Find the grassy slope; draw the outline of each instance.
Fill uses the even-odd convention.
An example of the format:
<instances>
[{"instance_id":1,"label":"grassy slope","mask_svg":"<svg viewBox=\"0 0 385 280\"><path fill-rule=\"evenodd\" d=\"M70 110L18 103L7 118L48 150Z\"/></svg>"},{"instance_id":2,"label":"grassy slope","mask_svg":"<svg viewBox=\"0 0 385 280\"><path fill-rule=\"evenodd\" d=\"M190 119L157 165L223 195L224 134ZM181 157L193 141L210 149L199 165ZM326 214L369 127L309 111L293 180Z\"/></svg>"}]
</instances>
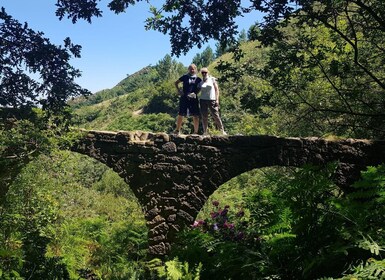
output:
<instances>
[{"instance_id":1,"label":"grassy slope","mask_svg":"<svg viewBox=\"0 0 385 280\"><path fill-rule=\"evenodd\" d=\"M178 101L173 84L174 79L158 83L159 78L152 67L146 67L121 81L116 87L96 93L87 100L72 102L75 114L79 117L79 127L90 129L123 130L142 130L170 132L174 126L175 119L177 112ZM237 81L221 82L222 74L215 70L215 66L221 61L233 63L231 53L226 53L208 66L213 76L219 78L221 94L221 111L226 130L233 134L262 134L266 133L275 134L271 123L265 123L258 117L266 108L258 107L260 111L253 110L255 103L269 88L265 83L252 75L246 75ZM234 64L243 67L251 64L256 69L260 68L264 61L263 50L258 47L258 42L247 42L242 45L245 55L240 61ZM185 131L189 131L190 120L186 120Z\"/></svg>"}]
</instances>

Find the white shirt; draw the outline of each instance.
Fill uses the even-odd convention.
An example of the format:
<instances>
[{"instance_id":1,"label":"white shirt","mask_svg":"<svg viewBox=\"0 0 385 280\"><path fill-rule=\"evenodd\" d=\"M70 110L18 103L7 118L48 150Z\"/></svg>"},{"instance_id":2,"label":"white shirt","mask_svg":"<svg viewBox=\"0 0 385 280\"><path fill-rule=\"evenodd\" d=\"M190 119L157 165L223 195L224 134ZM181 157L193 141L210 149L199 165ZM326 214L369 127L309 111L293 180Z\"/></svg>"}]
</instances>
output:
<instances>
[{"instance_id":1,"label":"white shirt","mask_svg":"<svg viewBox=\"0 0 385 280\"><path fill-rule=\"evenodd\" d=\"M215 78L210 76L208 76L206 80L202 80L200 83L201 91L200 99L207 100L216 100L215 87L214 89Z\"/></svg>"}]
</instances>

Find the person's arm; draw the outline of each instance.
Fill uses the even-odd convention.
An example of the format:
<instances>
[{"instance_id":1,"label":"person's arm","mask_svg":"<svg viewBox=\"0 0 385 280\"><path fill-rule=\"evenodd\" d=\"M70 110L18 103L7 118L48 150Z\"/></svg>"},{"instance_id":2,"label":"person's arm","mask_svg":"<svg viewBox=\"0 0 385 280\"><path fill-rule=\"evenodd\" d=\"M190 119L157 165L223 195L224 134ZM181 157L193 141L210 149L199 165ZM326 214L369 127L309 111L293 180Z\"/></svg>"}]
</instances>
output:
<instances>
[{"instance_id":1,"label":"person's arm","mask_svg":"<svg viewBox=\"0 0 385 280\"><path fill-rule=\"evenodd\" d=\"M182 95L183 91L182 90L179 86L179 83L183 82L182 81L178 79L179 80L175 81L175 86L177 90L177 93L180 95Z\"/></svg>"},{"instance_id":2,"label":"person's arm","mask_svg":"<svg viewBox=\"0 0 385 280\"><path fill-rule=\"evenodd\" d=\"M197 81L195 93L197 94L201 91L202 83L202 79L198 78L197 77L198 80Z\"/></svg>"},{"instance_id":3,"label":"person's arm","mask_svg":"<svg viewBox=\"0 0 385 280\"><path fill-rule=\"evenodd\" d=\"M219 92L219 88L217 83L215 79L213 79L213 83L216 97L216 101L219 106L219 97L220 93Z\"/></svg>"}]
</instances>

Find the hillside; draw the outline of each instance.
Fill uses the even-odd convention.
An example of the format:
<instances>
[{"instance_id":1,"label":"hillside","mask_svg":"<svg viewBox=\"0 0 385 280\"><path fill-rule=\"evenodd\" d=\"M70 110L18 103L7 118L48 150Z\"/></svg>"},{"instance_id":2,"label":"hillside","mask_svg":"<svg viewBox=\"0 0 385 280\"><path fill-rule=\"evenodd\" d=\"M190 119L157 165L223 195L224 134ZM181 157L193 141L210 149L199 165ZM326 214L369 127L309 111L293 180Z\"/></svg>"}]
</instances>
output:
<instances>
[{"instance_id":1,"label":"hillside","mask_svg":"<svg viewBox=\"0 0 385 280\"><path fill-rule=\"evenodd\" d=\"M319 155L328 152L331 147L323 138L365 138L364 143L385 138L385 84L385 39L376 23L379 17L366 21L356 21L361 18L370 19L368 12L351 2L341 14L334 14L326 26L294 20L279 28L280 36L270 33L277 40L267 47L256 41L243 41L239 48L232 46L234 53L225 53L208 66L213 76L218 78L221 95L221 113L225 128L229 134L320 137L325 147L307 146L296 140L292 143L299 152L282 153L283 149L274 145L268 150L264 144L259 154L253 152L245 145L237 147L243 151L233 154L225 149L226 157L232 154L235 159L243 158L243 153L257 167L224 183L211 195L191 226L176 233L177 241L164 259L149 259L147 247L156 240L149 238L148 231L162 229L164 220L174 221L178 218L164 219L151 201L140 206L129 185L121 178L134 171L141 185L148 170L155 172L161 196L166 202L162 209L171 213L177 209L170 194L175 192L187 205L203 202L190 191L185 199L179 191L189 184L196 190L205 188L222 175L215 168L223 163L233 175L232 158L219 159L214 155L203 161L198 154L184 154L192 159L187 168L181 167L188 162L179 157L179 151L170 154L170 163L162 164L160 157L144 167L142 156L112 155L105 159L124 164L132 160L141 167L128 170L124 167L112 169L88 157L63 149L77 139L76 133L55 130L55 126L68 118L54 119L38 110L33 111L36 121L14 119L0 131L1 173L7 179L0 205L0 279L7 279L301 279L384 279L385 261L382 253L385 249L384 226L385 206L385 165L367 166L360 179L349 186L342 187L334 182L358 162L343 152L348 148L344 145L335 153L341 160L324 164ZM86 99L75 99L70 102L78 127L100 130L137 130L172 132L179 102L173 83L187 68L167 55L154 66L148 66L125 78L116 87L98 92ZM259 168L275 151L282 161L300 163L299 153L314 154L315 165L305 164L297 168L275 166ZM326 1L335 9L349 1ZM382 2L376 0L373 12L384 11ZM191 132L190 120L184 124L183 133ZM175 177L183 183L177 186L169 181ZM192 143L182 143L189 151ZM171 173L162 173L161 165ZM152 208L150 216L142 213ZM218 137L219 142L227 141L225 137ZM204 177L202 181L198 176L199 169ZM325 4L318 1L316 9ZM268 137L240 137L251 139Z\"/></svg>"},{"instance_id":2,"label":"hillside","mask_svg":"<svg viewBox=\"0 0 385 280\"><path fill-rule=\"evenodd\" d=\"M145 84L153 82L155 78L155 74L154 67L147 66L131 75L129 75L124 79L117 84L114 88L110 89L101 90L86 98L82 97L71 100L69 103L74 109L79 107L86 106L99 103L109 99L123 95L129 92L133 91L141 85L139 84Z\"/></svg>"},{"instance_id":3,"label":"hillside","mask_svg":"<svg viewBox=\"0 0 385 280\"><path fill-rule=\"evenodd\" d=\"M187 67L182 68L166 78L157 72L159 65L153 66L148 66L127 77L120 82L114 88L98 92L87 99L72 100L71 105L78 118L78 126L89 129L122 130L144 130L158 132L172 132L178 108L178 98L175 92L174 81L187 71ZM222 74L214 68L220 63L230 63L232 58L229 52L216 59L209 67L213 76L218 77L221 94L221 111L226 130L230 133L235 134L275 133L263 124L263 120L259 120L259 115L263 115L264 109L261 101L264 97L264 93L268 88L262 80L251 76L245 76L236 82L223 80L226 73ZM262 48L256 48L259 44L255 42L247 42L242 45L245 55L239 63L244 64L252 64L258 68L263 67ZM190 127L190 120L185 120L184 131L188 134Z\"/></svg>"}]
</instances>

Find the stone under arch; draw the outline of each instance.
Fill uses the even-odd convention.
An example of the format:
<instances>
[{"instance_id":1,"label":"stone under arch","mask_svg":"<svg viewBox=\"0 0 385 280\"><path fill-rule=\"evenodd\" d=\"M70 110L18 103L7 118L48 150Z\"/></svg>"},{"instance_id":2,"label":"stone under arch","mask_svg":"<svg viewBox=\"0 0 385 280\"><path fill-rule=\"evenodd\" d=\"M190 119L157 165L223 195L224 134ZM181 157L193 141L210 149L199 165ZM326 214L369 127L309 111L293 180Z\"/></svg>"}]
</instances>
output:
<instances>
[{"instance_id":1,"label":"stone under arch","mask_svg":"<svg viewBox=\"0 0 385 280\"><path fill-rule=\"evenodd\" d=\"M208 137L188 135L182 136L137 131L131 132L85 131L84 136L73 146L72 150L93 157L110 167L129 184L144 210L148 230L150 256L165 256L170 250L175 234L185 226L192 223L210 195L221 185L232 178L252 169L273 166L289 166L300 167L305 164L322 165L332 161L339 161L339 166L334 178L337 184L346 188L358 178L360 171L367 166L380 164L385 161L385 141L357 140L353 139L339 140L328 140L317 138L284 138L264 135L254 136L216 136Z\"/></svg>"}]
</instances>

